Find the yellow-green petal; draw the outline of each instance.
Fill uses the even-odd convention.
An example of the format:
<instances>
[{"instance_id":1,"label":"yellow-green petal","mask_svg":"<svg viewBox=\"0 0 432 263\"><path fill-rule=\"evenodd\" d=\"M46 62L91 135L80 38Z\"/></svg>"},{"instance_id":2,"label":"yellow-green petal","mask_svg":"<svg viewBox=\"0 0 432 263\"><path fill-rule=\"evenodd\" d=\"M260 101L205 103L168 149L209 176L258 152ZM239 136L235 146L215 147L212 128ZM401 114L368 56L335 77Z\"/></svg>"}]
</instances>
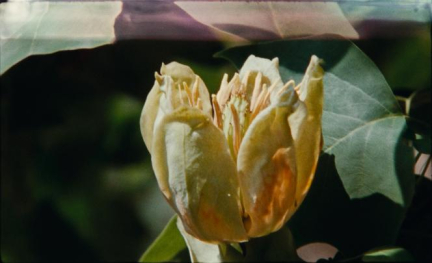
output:
<instances>
[{"instance_id":1,"label":"yellow-green petal","mask_svg":"<svg viewBox=\"0 0 432 263\"><path fill-rule=\"evenodd\" d=\"M242 219L242 212L236 166L231 156L223 133L213 125L211 118L198 109L186 106L181 106L175 111L164 116L155 129L152 151L152 163L160 187L164 195L181 219L186 231L193 236L203 241L216 243L221 242L236 242L248 240L243 226Z\"/></svg>"},{"instance_id":2,"label":"yellow-green petal","mask_svg":"<svg viewBox=\"0 0 432 263\"><path fill-rule=\"evenodd\" d=\"M245 221L245 227L250 237L257 237L265 235L280 229L295 209L296 174L295 153L291 131L287 119L291 111L291 105L287 102L273 105L261 112L254 120L248 129L240 147L237 162L240 186L242 193L242 197L245 213L249 216ZM284 96L290 96L287 92Z\"/></svg>"},{"instance_id":3,"label":"yellow-green petal","mask_svg":"<svg viewBox=\"0 0 432 263\"><path fill-rule=\"evenodd\" d=\"M292 131L296 152L297 176L298 174L296 198L298 205L302 202L308 191L312 182L316 168L321 149L322 136L321 119L323 108L323 78L324 72L319 64L319 60L316 56L312 56L310 63L307 69L298 91L299 99L295 106L294 112L290 116L288 120Z\"/></svg>"}]
</instances>

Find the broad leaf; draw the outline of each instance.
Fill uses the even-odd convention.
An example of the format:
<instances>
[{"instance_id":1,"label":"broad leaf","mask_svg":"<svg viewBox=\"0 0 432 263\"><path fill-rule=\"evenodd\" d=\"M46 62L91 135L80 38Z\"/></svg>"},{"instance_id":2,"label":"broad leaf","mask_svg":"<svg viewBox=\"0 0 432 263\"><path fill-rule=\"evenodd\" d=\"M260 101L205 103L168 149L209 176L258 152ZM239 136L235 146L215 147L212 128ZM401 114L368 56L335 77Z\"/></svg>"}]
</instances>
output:
<instances>
[{"instance_id":1,"label":"broad leaf","mask_svg":"<svg viewBox=\"0 0 432 263\"><path fill-rule=\"evenodd\" d=\"M364 262L412 262L415 260L409 252L402 248L392 247L388 248L385 248L377 249L370 251L369 251L363 255L362 260Z\"/></svg>"},{"instance_id":2,"label":"broad leaf","mask_svg":"<svg viewBox=\"0 0 432 263\"><path fill-rule=\"evenodd\" d=\"M92 48L114 42L115 37L114 32L114 25L115 19L120 12L123 4L119 1L97 2L40 2L15 1L0 4L0 27L2 28L0 36L0 74L2 74L15 64L29 56L39 54L47 54L62 50L70 50L82 48Z\"/></svg>"},{"instance_id":3,"label":"broad leaf","mask_svg":"<svg viewBox=\"0 0 432 263\"><path fill-rule=\"evenodd\" d=\"M138 262L157 262L172 261L175 256L180 252L186 248L186 244L182 236L177 227L177 216L174 216L169 222L165 228L157 238L141 257Z\"/></svg>"},{"instance_id":4,"label":"broad leaf","mask_svg":"<svg viewBox=\"0 0 432 263\"><path fill-rule=\"evenodd\" d=\"M413 163L412 149L403 144L403 137L406 127L406 123L392 92L382 75L373 63L354 45L347 41L329 41L298 40L294 41L283 41L240 47L229 49L218 54L232 61L239 68L249 54L270 58L279 57L282 77L286 81L292 78L297 82L301 80L302 72L313 53L324 60L325 75L324 80L325 98L323 120L324 151L328 157L335 156L327 162L321 162L315 181L324 182L330 178L334 180L332 185L318 185L314 182L311 191L320 191L306 198L305 207L301 207L294 219L294 235L298 234L300 242L326 241L344 251L355 254L375 246L388 244L394 241L398 229L403 218L403 211L409 204L412 198L414 182L412 173ZM373 229L378 238L372 241L360 238L352 244L343 241L348 231L338 233L340 225L331 222L332 218L344 218L351 221L351 229L354 225L360 230L359 235L373 234L372 229L381 224L382 228ZM361 217L340 210L354 207L363 212ZM372 199L389 200L371 204ZM377 217L378 212L386 213ZM324 230L320 225L325 225L329 221ZM330 174L324 178L323 172ZM368 206L360 207L361 202ZM321 207L323 202L328 207ZM342 189L337 181L342 183ZM331 170L333 164L336 169ZM313 225L306 226L306 222Z\"/></svg>"},{"instance_id":5,"label":"broad leaf","mask_svg":"<svg viewBox=\"0 0 432 263\"><path fill-rule=\"evenodd\" d=\"M274 39L291 37L295 36L316 35L328 33L338 34L348 38L358 38L358 34L351 25L342 12L337 3L323 2L294 2L260 1L256 2L242 1L215 2L205 1L177 1L176 4L198 21L220 32L228 33L232 35L245 39Z\"/></svg>"}]
</instances>

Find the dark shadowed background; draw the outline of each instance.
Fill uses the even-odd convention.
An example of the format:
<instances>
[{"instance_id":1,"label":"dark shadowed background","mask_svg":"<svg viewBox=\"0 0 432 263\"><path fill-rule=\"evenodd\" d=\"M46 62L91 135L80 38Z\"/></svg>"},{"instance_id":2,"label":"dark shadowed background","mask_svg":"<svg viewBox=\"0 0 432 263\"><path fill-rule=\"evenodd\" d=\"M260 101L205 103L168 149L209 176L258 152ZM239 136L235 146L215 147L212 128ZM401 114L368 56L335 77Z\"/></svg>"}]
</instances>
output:
<instances>
[{"instance_id":1,"label":"dark shadowed background","mask_svg":"<svg viewBox=\"0 0 432 263\"><path fill-rule=\"evenodd\" d=\"M139 127L140 113L146 97L154 81L154 72L159 70L162 62L176 61L189 65L204 81L212 93L216 91L225 72L231 76L236 69L225 60L213 58L213 54L224 49L224 45L215 41L185 41L183 36L175 40L133 40L133 31L120 21L125 17L120 16L116 27L118 40L115 44L88 50L64 51L49 55L37 55L25 59L1 76L1 256L3 261L136 261L169 220L174 213L162 197L153 174L149 154L142 140ZM425 97L430 96L430 42L422 34L406 37L378 37L354 41L378 66L397 95L407 97L415 91L424 90ZM430 259L430 247L432 239L429 208L431 204L430 180L426 179L418 185L418 190L398 241L419 259ZM418 116L430 124L430 100L426 103L419 101ZM179 32L187 25L179 24ZM157 35L158 31L145 33ZM210 33L202 29L198 32Z\"/></svg>"}]
</instances>

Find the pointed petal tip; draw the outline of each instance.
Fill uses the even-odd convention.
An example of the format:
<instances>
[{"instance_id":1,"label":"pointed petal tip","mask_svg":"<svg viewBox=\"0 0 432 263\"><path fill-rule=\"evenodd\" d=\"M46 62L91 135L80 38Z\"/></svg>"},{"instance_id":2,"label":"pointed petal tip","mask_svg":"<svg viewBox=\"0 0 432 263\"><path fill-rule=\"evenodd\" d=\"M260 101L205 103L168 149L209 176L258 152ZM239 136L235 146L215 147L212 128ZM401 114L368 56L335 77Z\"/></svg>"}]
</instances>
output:
<instances>
[{"instance_id":1,"label":"pointed petal tip","mask_svg":"<svg viewBox=\"0 0 432 263\"><path fill-rule=\"evenodd\" d=\"M274 58L273 58L271 62L272 62L272 64L278 68L279 66L279 59L280 58L276 57Z\"/></svg>"},{"instance_id":2,"label":"pointed petal tip","mask_svg":"<svg viewBox=\"0 0 432 263\"><path fill-rule=\"evenodd\" d=\"M317 66L321 66L325 64L324 60L320 58L315 55L312 55L310 61L310 65L312 65L315 69Z\"/></svg>"},{"instance_id":3,"label":"pointed petal tip","mask_svg":"<svg viewBox=\"0 0 432 263\"><path fill-rule=\"evenodd\" d=\"M162 75L161 75L157 72L154 73L155 81L157 81L159 85L162 85L163 77Z\"/></svg>"},{"instance_id":4,"label":"pointed petal tip","mask_svg":"<svg viewBox=\"0 0 432 263\"><path fill-rule=\"evenodd\" d=\"M166 65L167 64L163 63L162 62L160 71L161 75L164 75L166 72Z\"/></svg>"}]
</instances>

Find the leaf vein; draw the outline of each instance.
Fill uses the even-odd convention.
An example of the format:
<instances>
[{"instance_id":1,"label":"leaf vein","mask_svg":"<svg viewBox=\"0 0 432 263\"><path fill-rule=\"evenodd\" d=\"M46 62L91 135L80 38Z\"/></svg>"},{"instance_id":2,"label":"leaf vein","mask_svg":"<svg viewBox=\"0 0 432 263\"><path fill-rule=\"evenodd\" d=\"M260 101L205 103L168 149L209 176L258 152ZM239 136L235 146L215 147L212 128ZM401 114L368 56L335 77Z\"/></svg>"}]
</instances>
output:
<instances>
[{"instance_id":1,"label":"leaf vein","mask_svg":"<svg viewBox=\"0 0 432 263\"><path fill-rule=\"evenodd\" d=\"M383 108L386 112L391 114L392 112L386 107L377 99L373 97L369 94L360 88L353 84L349 82L348 81L338 77L334 74L330 72L329 71L326 75L329 77L337 79L337 80L342 82L355 89L359 91L374 101Z\"/></svg>"},{"instance_id":2,"label":"leaf vein","mask_svg":"<svg viewBox=\"0 0 432 263\"><path fill-rule=\"evenodd\" d=\"M348 133L344 136L335 141L334 144L325 149L325 152L329 152L335 147L339 144L344 141L355 133L359 130L368 126L373 125L379 122L384 121L391 119L394 119L403 117L403 115L395 115L391 116L387 115L387 116L371 121L357 127Z\"/></svg>"},{"instance_id":3,"label":"leaf vein","mask_svg":"<svg viewBox=\"0 0 432 263\"><path fill-rule=\"evenodd\" d=\"M45 12L41 15L35 30L30 47L29 55L30 54L34 53L33 52L34 44L35 40L37 37L39 29L41 22L46 14L48 13L49 8L49 4L48 4L46 9Z\"/></svg>"},{"instance_id":4,"label":"leaf vein","mask_svg":"<svg viewBox=\"0 0 432 263\"><path fill-rule=\"evenodd\" d=\"M280 37L282 38L284 37L281 30L280 30L279 26L276 21L273 7L271 2L268 3L268 4L272 20L273 23Z\"/></svg>"},{"instance_id":5,"label":"leaf vein","mask_svg":"<svg viewBox=\"0 0 432 263\"><path fill-rule=\"evenodd\" d=\"M341 116L345 118L347 118L363 123L363 124L367 122L366 121L359 118L354 117L347 115L346 115L339 113L334 112L325 110L322 110L327 113L336 115Z\"/></svg>"}]
</instances>

